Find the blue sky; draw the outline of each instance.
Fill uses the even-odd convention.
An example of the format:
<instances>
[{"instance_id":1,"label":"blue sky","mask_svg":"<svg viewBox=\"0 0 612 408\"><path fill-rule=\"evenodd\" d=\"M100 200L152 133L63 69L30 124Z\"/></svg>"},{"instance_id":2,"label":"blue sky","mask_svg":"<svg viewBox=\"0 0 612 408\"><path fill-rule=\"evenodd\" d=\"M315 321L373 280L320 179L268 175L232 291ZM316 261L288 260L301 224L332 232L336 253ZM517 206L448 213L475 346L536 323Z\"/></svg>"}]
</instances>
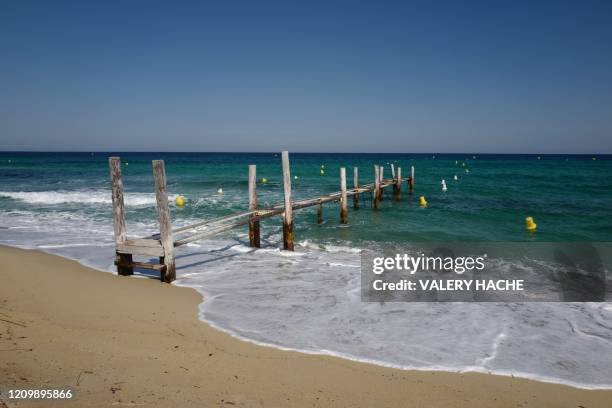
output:
<instances>
[{"instance_id":1,"label":"blue sky","mask_svg":"<svg viewBox=\"0 0 612 408\"><path fill-rule=\"evenodd\" d=\"M136 2L55 2L1 1L0 6L0 150L227 151L394 152L612 153L612 2L438 2Z\"/></svg>"}]
</instances>

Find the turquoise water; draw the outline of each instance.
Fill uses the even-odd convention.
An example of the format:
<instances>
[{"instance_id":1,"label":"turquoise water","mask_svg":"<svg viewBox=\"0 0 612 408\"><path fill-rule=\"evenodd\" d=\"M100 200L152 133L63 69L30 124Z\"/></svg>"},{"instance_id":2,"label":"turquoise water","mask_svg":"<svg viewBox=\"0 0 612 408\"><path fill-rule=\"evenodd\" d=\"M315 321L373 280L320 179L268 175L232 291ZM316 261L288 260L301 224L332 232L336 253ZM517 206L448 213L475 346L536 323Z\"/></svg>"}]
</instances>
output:
<instances>
[{"instance_id":1,"label":"turquoise water","mask_svg":"<svg viewBox=\"0 0 612 408\"><path fill-rule=\"evenodd\" d=\"M389 162L401 167L407 177L411 166L415 166L415 195L408 195L408 185L403 186L402 202L392 201L389 188L380 212L370 211L370 196L362 197L362 210L350 213L349 228L337 228L338 211L336 203L325 207L326 225L316 226L314 209L299 210L296 215L297 239L348 242L372 241L465 240L513 241L612 241L612 161L610 156L567 156L501 155L291 154L293 192L296 198L312 197L339 190L339 167L347 166L348 184L352 186L352 167L358 165L362 184L373 181L373 164L386 165L385 176L390 175ZM258 199L261 206L281 203L282 197L280 154L181 154L119 153L123 161L124 184L128 196L133 195L136 205L128 207L128 221L145 223L155 219L154 207L144 204L152 202L153 182L151 172L151 159L165 159L169 193L185 195L188 204L182 209L173 208L173 219L178 223L227 214L245 209L247 205L247 164L257 164L258 178L267 177L268 184L258 184ZM0 153L0 211L46 212L72 214L111 223L111 208L103 203L109 199L107 153ZM539 226L536 234L525 233L524 221L525 216L533 216ZM425 210L418 206L419 195L425 195L429 203ZM277 228L278 222L266 221L263 228ZM440 186L441 179L447 180L448 192L442 192ZM320 165L325 165L325 175L320 175ZM221 196L216 193L220 187L225 193Z\"/></svg>"},{"instance_id":2,"label":"turquoise water","mask_svg":"<svg viewBox=\"0 0 612 408\"><path fill-rule=\"evenodd\" d=\"M369 303L361 301L360 256L361 248L385 248L390 242L410 248L410 241L556 241L593 242L612 241L612 157L489 155L291 154L293 192L296 199L339 191L339 167L347 166L348 186L352 185L352 166L359 166L361 183L373 181L373 164L386 165L385 175L391 174L387 162L402 167L405 177L415 165L415 195L408 194L408 186L404 184L401 201L394 202L388 189L380 211L373 211L367 195L356 212L349 205L349 225L340 225L338 203L325 205L323 225L317 225L314 207L295 212L296 252L278 250L282 239L279 217L262 221L262 250L249 248L246 227L180 247L177 251L177 285L193 287L205 296L199 311L200 319L244 340L308 352L337 355L347 358L410 369L490 372L569 384L587 388L612 388L612 303ZM114 243L107 153L4 153L0 153L0 244L39 249L70 258L103 271L114 272ZM282 202L280 154L182 154L122 153L128 236L144 236L158 231L151 165L151 159L165 159L170 199L181 193L188 200L184 209L171 205L173 224L179 226L247 209L247 164L257 164L258 178L268 178L267 184L258 183L258 201L262 207ZM527 276L536 276L541 265L519 257L500 260L499 271L518 269ZM533 216L538 225L536 234L525 231L524 217ZM417 205L421 194L429 201L427 209ZM448 191L441 190L441 180L446 180ZM611 279L601 283L612 288Z\"/></svg>"}]
</instances>

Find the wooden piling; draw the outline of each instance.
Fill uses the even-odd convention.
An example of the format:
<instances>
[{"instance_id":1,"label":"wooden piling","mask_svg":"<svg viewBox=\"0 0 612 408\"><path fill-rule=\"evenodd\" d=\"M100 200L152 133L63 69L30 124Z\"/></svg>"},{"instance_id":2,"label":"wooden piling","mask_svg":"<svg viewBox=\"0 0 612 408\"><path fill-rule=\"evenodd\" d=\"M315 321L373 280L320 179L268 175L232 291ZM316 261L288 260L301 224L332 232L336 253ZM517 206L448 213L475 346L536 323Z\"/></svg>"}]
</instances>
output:
<instances>
[{"instance_id":1,"label":"wooden piling","mask_svg":"<svg viewBox=\"0 0 612 408\"><path fill-rule=\"evenodd\" d=\"M170 210L168 200L164 162L159 160L153 161L153 171L160 228L160 233L140 238L127 239L125 224L125 213L120 159L116 157L109 158L109 164L112 187L113 210L115 226L115 236L118 272L122 274L131 274L134 268L145 268L159 271L163 282L172 282L176 277L174 248L193 242L236 228L242 228L248 224L250 245L259 247L259 226L260 220L277 216L283 214L283 247L287 250L294 250L293 219L293 211L317 205L317 221L320 225L323 220L322 207L324 203L340 202L340 222L348 223L348 194L354 195L354 207L358 208L360 194L365 201L367 193L371 193L372 205L373 209L380 209L382 191L391 185L396 189L395 199L399 200L402 180L409 180L411 193L414 189L414 167L411 167L411 178L402 179L401 167L390 166L393 178L384 180L384 168L378 165L374 165L374 182L359 186L358 168L354 166L354 191L348 192L346 184L346 168L340 168L341 191L318 197L293 201L291 195L291 178L288 152L284 151L282 155L284 202L267 208L258 209L256 189L256 165L249 165L249 210L199 222L172 230ZM133 255L143 255L149 257L159 257L159 263L132 262Z\"/></svg>"},{"instance_id":2,"label":"wooden piling","mask_svg":"<svg viewBox=\"0 0 612 408\"><path fill-rule=\"evenodd\" d=\"M392 178L394 181L394 182L392 186L394 198L397 194L397 184L396 173L395 168L393 163L391 163L391 172Z\"/></svg>"},{"instance_id":3,"label":"wooden piling","mask_svg":"<svg viewBox=\"0 0 612 408\"><path fill-rule=\"evenodd\" d=\"M161 272L161 280L167 283L174 281L176 277L175 261L173 252L174 248L170 213L167 194L165 169L163 160L153 160L152 163L158 213L160 229L160 239L164 252L164 256L160 258L160 262L166 266L166 270Z\"/></svg>"},{"instance_id":4,"label":"wooden piling","mask_svg":"<svg viewBox=\"0 0 612 408\"><path fill-rule=\"evenodd\" d=\"M374 174L375 182L375 187L373 195L374 197L373 208L375 209L379 209L380 207L380 195L381 190L380 185L380 168L377 164L374 167L375 176Z\"/></svg>"},{"instance_id":5,"label":"wooden piling","mask_svg":"<svg viewBox=\"0 0 612 408\"><path fill-rule=\"evenodd\" d=\"M380 187L382 184L384 180L384 166L379 166L379 187L378 189L379 201L383 201L383 197L384 189Z\"/></svg>"},{"instance_id":6,"label":"wooden piling","mask_svg":"<svg viewBox=\"0 0 612 408\"><path fill-rule=\"evenodd\" d=\"M401 178L402 180L401 173L401 167L398 167L397 172L397 177L394 186L394 193L395 199L396 201L400 201L401 191Z\"/></svg>"},{"instance_id":7,"label":"wooden piling","mask_svg":"<svg viewBox=\"0 0 612 408\"><path fill-rule=\"evenodd\" d=\"M249 210L252 211L257 209L256 181L257 180L256 173L256 165L249 165L249 177L248 181L249 201ZM259 219L256 219L252 213L249 222L249 236L250 246L258 248L260 247L260 223Z\"/></svg>"},{"instance_id":8,"label":"wooden piling","mask_svg":"<svg viewBox=\"0 0 612 408\"><path fill-rule=\"evenodd\" d=\"M114 230L115 242L117 246L123 244L127 238L125 219L124 192L123 187L121 165L121 161L119 157L109 157L109 166L112 191L112 201L114 221ZM121 253L117 251L116 256L117 271L119 275L133 275L133 268L124 265L133 263L132 254L125 253Z\"/></svg>"},{"instance_id":9,"label":"wooden piling","mask_svg":"<svg viewBox=\"0 0 612 408\"><path fill-rule=\"evenodd\" d=\"M347 194L346 177L346 170L343 166L341 169L340 167L341 190L340 214L340 222L343 224L347 224L348 222Z\"/></svg>"},{"instance_id":10,"label":"wooden piling","mask_svg":"<svg viewBox=\"0 0 612 408\"><path fill-rule=\"evenodd\" d=\"M353 204L353 208L358 210L359 206L359 195L358 190L359 192L358 172L358 167L354 166L354 185Z\"/></svg>"},{"instance_id":11,"label":"wooden piling","mask_svg":"<svg viewBox=\"0 0 612 408\"><path fill-rule=\"evenodd\" d=\"M294 251L294 246L293 226L292 213L291 190L291 181L289 160L288 151L282 151L282 158L283 179L284 189L284 208L283 231L283 245L285 250Z\"/></svg>"}]
</instances>

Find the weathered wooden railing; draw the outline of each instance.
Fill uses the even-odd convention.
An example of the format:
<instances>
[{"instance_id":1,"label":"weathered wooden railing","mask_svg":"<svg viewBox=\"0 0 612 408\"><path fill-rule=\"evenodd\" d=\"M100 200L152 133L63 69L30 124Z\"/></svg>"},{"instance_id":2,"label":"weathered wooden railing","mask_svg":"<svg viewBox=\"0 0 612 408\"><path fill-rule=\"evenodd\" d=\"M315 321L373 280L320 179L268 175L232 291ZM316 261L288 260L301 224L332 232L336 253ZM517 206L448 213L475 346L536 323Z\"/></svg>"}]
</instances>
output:
<instances>
[{"instance_id":1,"label":"weathered wooden railing","mask_svg":"<svg viewBox=\"0 0 612 408\"><path fill-rule=\"evenodd\" d=\"M317 205L317 222L322 223L322 207L325 203L340 202L340 223L348 223L348 196L353 196L353 209L359 209L359 194L371 192L373 199L373 208L379 210L384 188L392 186L395 200L400 200L402 182L408 181L411 194L414 189L414 166L412 166L410 177L402 178L400 166L395 172L395 166L391 164L391 179L383 179L384 167L374 166L374 183L359 186L358 175L358 168L354 167L354 180L353 189L347 190L345 167L340 169L340 191L318 197L294 201L291 195L291 178L288 152L284 151L282 157L284 203L267 208L258 209L256 189L257 184L256 165L249 165L248 186L249 198L247 211L172 229L164 164L162 160L152 161L160 232L147 237L128 239L126 227L123 187L120 157L109 157L116 250L115 264L120 275L132 275L135 268L151 269L159 271L163 282L172 282L176 276L174 248L236 228L249 225L249 240L251 247L260 248L260 220L283 214L283 249L294 250L293 211ZM132 259L134 255L159 258L159 263L136 262Z\"/></svg>"}]
</instances>

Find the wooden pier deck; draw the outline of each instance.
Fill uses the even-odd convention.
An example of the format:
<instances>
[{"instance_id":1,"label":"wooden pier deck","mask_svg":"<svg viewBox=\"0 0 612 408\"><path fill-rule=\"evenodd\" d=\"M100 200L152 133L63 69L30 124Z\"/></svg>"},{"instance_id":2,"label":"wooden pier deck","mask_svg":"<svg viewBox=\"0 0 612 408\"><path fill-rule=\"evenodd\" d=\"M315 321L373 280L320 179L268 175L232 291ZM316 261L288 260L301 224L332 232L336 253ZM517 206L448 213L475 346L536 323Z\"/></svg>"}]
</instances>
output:
<instances>
[{"instance_id":1,"label":"wooden pier deck","mask_svg":"<svg viewBox=\"0 0 612 408\"><path fill-rule=\"evenodd\" d=\"M165 169L163 160L156 160L152 162L160 230L159 234L138 238L128 238L127 234L120 157L110 157L109 162L112 193L116 255L115 263L120 275L132 275L135 268L152 269L160 272L160 279L165 282L172 282L176 276L174 249L188 243L204 239L230 230L248 225L250 246L260 247L260 221L280 214L283 219L283 249L292 251L294 246L293 219L293 211L310 207L317 206L317 222L322 223L322 208L324 204L339 202L340 206L340 223L348 223L348 197L353 196L353 209L359 208L359 194L372 193L372 209L379 209L384 189L392 187L394 200L400 200L402 183L408 183L410 192L414 191L414 166L409 177L402 177L401 167L396 168L391 164L391 178L383 178L384 166L374 166L375 181L361 186L358 180L359 169L354 167L352 189L347 189L345 168L340 169L340 191L313 198L297 200L292 199L290 168L288 152L284 151L282 157L284 202L267 208L258 208L256 189L256 165L249 165L249 191L248 210L241 212L200 222L179 228L172 228L166 185ZM144 256L150 258L158 258L159 263L141 262L134 261L134 256Z\"/></svg>"}]
</instances>

